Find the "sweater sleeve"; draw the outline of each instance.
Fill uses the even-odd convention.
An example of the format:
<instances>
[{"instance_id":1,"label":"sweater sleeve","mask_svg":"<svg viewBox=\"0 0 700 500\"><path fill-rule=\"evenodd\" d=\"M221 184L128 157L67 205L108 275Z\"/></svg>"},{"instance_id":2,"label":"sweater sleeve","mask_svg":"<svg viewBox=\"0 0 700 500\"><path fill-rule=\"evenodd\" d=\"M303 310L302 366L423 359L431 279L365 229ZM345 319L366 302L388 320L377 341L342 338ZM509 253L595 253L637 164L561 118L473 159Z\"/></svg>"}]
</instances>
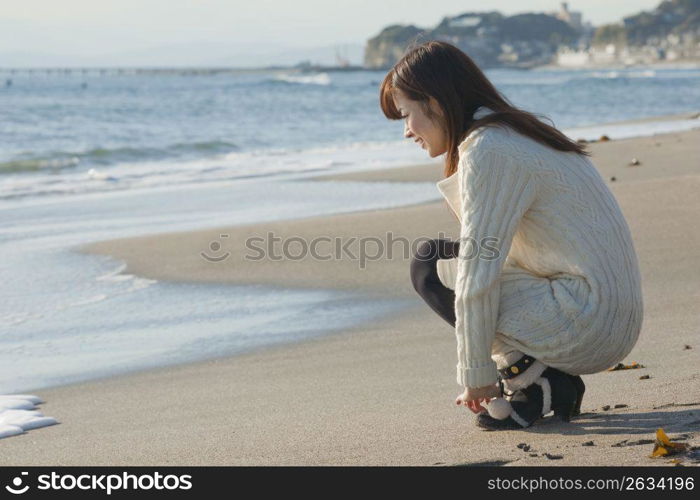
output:
<instances>
[{"instance_id":1,"label":"sweater sleeve","mask_svg":"<svg viewBox=\"0 0 700 500\"><path fill-rule=\"evenodd\" d=\"M480 387L495 384L497 380L496 364L491 360L491 349L494 340L499 308L500 288L500 275L510 249L513 237L521 219L532 204L536 194L535 183L532 172L521 165L518 159L497 149L497 145L491 146L482 145L465 150L460 158L458 170L460 177L462 219L455 291L456 334L458 351L457 381L461 386Z\"/></svg>"}]
</instances>

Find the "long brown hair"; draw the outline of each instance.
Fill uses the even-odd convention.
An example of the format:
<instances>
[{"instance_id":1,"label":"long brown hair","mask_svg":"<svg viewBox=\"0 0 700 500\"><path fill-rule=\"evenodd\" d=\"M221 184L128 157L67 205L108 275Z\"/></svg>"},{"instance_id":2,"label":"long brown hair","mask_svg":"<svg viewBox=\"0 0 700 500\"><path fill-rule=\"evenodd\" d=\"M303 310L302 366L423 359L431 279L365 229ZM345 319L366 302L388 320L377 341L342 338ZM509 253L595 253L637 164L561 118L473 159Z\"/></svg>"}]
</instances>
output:
<instances>
[{"instance_id":1,"label":"long brown hair","mask_svg":"<svg viewBox=\"0 0 700 500\"><path fill-rule=\"evenodd\" d=\"M458 145L474 130L485 125L502 124L510 126L518 132L557 150L590 156L583 146L573 141L558 130L540 120L538 115L516 108L496 89L470 57L453 45L440 41L429 41L408 50L386 75L380 87L380 105L386 117L394 120L403 119L396 107L391 93L397 88L408 98L419 102L427 116L444 129L447 137L447 147L444 173L446 178L456 172L459 159ZM476 121L472 116L481 105L489 108L495 112ZM428 105L430 97L435 98L443 113L443 117L436 116Z\"/></svg>"}]
</instances>

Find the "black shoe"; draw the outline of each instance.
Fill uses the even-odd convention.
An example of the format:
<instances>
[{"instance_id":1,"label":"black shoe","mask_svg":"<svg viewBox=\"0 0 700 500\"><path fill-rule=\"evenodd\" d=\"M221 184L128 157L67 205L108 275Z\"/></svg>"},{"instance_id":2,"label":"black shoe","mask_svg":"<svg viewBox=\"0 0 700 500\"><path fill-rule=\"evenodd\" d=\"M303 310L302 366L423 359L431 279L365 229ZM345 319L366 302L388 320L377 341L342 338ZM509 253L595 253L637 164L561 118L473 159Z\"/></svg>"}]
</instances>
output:
<instances>
[{"instance_id":1,"label":"black shoe","mask_svg":"<svg viewBox=\"0 0 700 500\"><path fill-rule=\"evenodd\" d=\"M579 395L575 384L569 375L552 368L547 368L543 373L543 377L549 378L551 389L551 408L554 412L554 415L564 422L569 422L575 411Z\"/></svg>"},{"instance_id":2,"label":"black shoe","mask_svg":"<svg viewBox=\"0 0 700 500\"><path fill-rule=\"evenodd\" d=\"M581 412L581 407L582 401L585 391L585 385L581 377L577 375L566 374L565 372L551 368L551 369L559 372L564 374L570 378L576 390L577 394L576 404L572 413L571 417L579 416Z\"/></svg>"},{"instance_id":3,"label":"black shoe","mask_svg":"<svg viewBox=\"0 0 700 500\"><path fill-rule=\"evenodd\" d=\"M516 430L531 426L535 421L551 411L562 421L567 422L571 419L576 408L579 394L571 377L563 372L548 367L536 382L519 391L528 399L524 402L514 397L510 402L512 410L507 418L501 420L491 417L487 412L481 413L477 416L477 425L487 430Z\"/></svg>"},{"instance_id":4,"label":"black shoe","mask_svg":"<svg viewBox=\"0 0 700 500\"><path fill-rule=\"evenodd\" d=\"M575 407L572 416L576 416L580 415L581 411L580 412L583 396L585 392L585 385L581 377L573 375L569 375L570 378L576 389L577 393L577 398Z\"/></svg>"}]
</instances>

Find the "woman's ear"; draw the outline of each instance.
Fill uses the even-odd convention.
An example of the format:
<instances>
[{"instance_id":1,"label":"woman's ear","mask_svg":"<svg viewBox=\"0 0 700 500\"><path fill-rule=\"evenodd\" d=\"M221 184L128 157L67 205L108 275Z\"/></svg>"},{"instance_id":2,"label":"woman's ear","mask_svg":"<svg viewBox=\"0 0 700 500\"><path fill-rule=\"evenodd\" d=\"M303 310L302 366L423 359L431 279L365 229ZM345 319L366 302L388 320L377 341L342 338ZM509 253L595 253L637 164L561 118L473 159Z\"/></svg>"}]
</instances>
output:
<instances>
[{"instance_id":1,"label":"woman's ear","mask_svg":"<svg viewBox=\"0 0 700 500\"><path fill-rule=\"evenodd\" d=\"M429 96L429 106L433 113L434 114L442 118L444 117L444 113L441 107L435 98L431 96Z\"/></svg>"}]
</instances>

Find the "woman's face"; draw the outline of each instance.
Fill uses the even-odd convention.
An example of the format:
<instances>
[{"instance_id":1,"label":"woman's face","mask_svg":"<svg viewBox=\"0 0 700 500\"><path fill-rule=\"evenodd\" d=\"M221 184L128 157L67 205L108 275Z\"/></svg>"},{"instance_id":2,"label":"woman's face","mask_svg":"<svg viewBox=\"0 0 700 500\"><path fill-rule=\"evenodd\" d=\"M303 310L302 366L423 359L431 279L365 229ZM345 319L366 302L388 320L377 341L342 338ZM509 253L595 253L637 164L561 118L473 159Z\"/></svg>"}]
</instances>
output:
<instances>
[{"instance_id":1,"label":"woman's face","mask_svg":"<svg viewBox=\"0 0 700 500\"><path fill-rule=\"evenodd\" d=\"M405 120L404 137L411 138L423 148L427 150L430 157L435 157L445 153L447 149L447 139L444 131L439 124L434 122L427 116L423 110L422 105L419 101L409 99L398 89L394 91L394 102L397 108ZM431 110L440 118L443 114L434 98L431 97L429 103Z\"/></svg>"}]
</instances>

